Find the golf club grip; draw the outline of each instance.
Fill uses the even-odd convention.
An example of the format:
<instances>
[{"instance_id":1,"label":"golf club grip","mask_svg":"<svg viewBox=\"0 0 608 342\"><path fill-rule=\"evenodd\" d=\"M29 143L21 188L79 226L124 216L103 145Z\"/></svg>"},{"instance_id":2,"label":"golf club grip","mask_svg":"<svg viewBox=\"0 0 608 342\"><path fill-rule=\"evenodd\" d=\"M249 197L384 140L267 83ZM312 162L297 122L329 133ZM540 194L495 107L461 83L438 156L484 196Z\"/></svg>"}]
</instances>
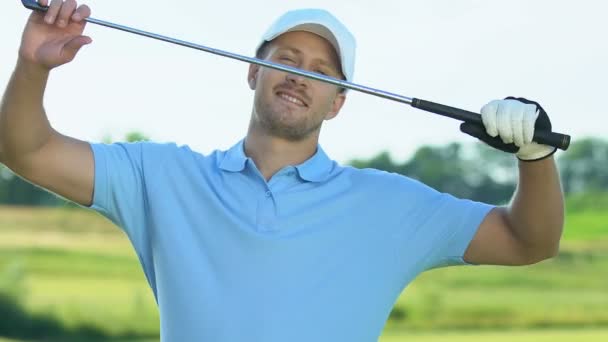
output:
<instances>
[{"instance_id":1,"label":"golf club grip","mask_svg":"<svg viewBox=\"0 0 608 342\"><path fill-rule=\"evenodd\" d=\"M46 12L48 10L48 6L43 6L39 4L36 0L21 0L22 4L28 9L42 12Z\"/></svg>"},{"instance_id":2,"label":"golf club grip","mask_svg":"<svg viewBox=\"0 0 608 342\"><path fill-rule=\"evenodd\" d=\"M419 99L413 97L411 105L416 108L456 119L462 121L483 125L482 119L480 114L453 107ZM533 141L538 143L556 147L563 150L567 150L570 144L571 136L559 133L547 131L535 131Z\"/></svg>"}]
</instances>

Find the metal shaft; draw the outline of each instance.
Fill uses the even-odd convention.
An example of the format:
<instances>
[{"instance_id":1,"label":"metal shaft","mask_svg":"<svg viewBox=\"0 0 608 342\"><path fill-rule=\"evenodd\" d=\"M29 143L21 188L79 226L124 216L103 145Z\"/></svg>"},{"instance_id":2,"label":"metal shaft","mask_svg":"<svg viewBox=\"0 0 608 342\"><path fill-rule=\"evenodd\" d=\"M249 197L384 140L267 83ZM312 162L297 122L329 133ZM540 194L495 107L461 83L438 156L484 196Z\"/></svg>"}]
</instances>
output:
<instances>
[{"instance_id":1,"label":"metal shaft","mask_svg":"<svg viewBox=\"0 0 608 342\"><path fill-rule=\"evenodd\" d=\"M298 75L330 84L349 89L392 100L410 105L412 104L413 99L405 96L365 86L315 73L292 67L252 57L245 56L177 39L145 31L93 18L86 18L87 22L151 38L174 44L199 50L225 57L274 69Z\"/></svg>"},{"instance_id":2,"label":"metal shaft","mask_svg":"<svg viewBox=\"0 0 608 342\"><path fill-rule=\"evenodd\" d=\"M474 124L483 129L483 122L480 114L453 107L415 98L411 98L381 90L369 87L284 65L256 58L244 56L165 36L93 18L85 18L86 22L119 30L195 49L225 57L278 70L334 85L402 103L407 104L415 108ZM570 143L570 136L556 132L535 130L534 135L534 142L553 146L566 150ZM37 11L46 12L49 7L40 5L36 0L21 0L26 8Z\"/></svg>"}]
</instances>

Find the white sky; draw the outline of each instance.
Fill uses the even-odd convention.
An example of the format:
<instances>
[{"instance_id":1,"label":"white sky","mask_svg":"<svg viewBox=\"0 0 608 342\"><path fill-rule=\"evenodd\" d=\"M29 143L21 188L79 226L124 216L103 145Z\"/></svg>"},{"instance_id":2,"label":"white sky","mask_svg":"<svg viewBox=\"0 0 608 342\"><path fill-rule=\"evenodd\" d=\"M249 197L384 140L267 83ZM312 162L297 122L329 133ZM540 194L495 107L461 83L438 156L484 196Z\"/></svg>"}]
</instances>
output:
<instances>
[{"instance_id":1,"label":"white sky","mask_svg":"<svg viewBox=\"0 0 608 342\"><path fill-rule=\"evenodd\" d=\"M89 0L93 17L244 55L252 55L259 38L273 20L287 10L304 7L320 7L330 10L351 29L359 43L354 82L412 97L420 98L475 111L488 101L509 95L522 96L539 101L549 113L555 130L572 135L574 139L590 135L607 137L605 99L608 91L608 20L608 2L600 0L561 1L555 0L468 0L364 1L360 0L256 1L165 1ZM252 103L252 94L245 81L247 67L245 63L90 24L86 31L94 40L93 44L84 48L74 62L53 72L44 104L54 127L63 133L85 140L98 141L107 135L120 140L128 131L138 130L158 141L175 141L205 153L229 147L245 135ZM340 116L324 124L320 143L335 160L345 162L353 158L368 158L386 149L398 160L404 160L421 144L443 144L453 141L472 142L473 138L460 133L457 121L414 109L406 105L351 91ZM15 64L22 28L29 13L18 0L5 0L0 3L0 91L4 89Z\"/></svg>"}]
</instances>

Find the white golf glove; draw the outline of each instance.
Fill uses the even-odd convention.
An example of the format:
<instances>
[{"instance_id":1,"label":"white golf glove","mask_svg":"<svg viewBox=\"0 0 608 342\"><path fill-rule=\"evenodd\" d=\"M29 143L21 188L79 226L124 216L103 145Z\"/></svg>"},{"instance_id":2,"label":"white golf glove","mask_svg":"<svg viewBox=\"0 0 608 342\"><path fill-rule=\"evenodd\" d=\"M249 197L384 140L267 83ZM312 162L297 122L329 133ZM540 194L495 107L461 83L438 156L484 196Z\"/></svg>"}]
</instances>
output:
<instances>
[{"instance_id":1,"label":"white golf glove","mask_svg":"<svg viewBox=\"0 0 608 342\"><path fill-rule=\"evenodd\" d=\"M539 144L532 141L535 129L539 129L551 131L551 124L545 111L538 103L521 98L508 97L504 100L494 100L482 107L481 114L485 132L480 129L479 125L464 123L461 127L462 131L478 138L491 146L504 151L514 153L521 161L534 161L543 159L555 153L556 147Z\"/></svg>"}]
</instances>

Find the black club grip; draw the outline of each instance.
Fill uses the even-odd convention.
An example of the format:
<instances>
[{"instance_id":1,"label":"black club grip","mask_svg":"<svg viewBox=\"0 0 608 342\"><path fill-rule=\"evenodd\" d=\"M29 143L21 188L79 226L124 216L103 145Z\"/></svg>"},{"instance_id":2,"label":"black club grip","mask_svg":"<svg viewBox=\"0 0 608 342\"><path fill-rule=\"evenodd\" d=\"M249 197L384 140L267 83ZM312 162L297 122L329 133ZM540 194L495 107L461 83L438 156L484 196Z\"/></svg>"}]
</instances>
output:
<instances>
[{"instance_id":1,"label":"black club grip","mask_svg":"<svg viewBox=\"0 0 608 342\"><path fill-rule=\"evenodd\" d=\"M411 105L416 108L456 119L462 121L483 125L482 119L480 114L453 107L419 99L413 98ZM536 130L534 134L533 141L538 143L555 147L563 150L567 150L570 144L571 136L559 133L547 131L540 131Z\"/></svg>"}]
</instances>

